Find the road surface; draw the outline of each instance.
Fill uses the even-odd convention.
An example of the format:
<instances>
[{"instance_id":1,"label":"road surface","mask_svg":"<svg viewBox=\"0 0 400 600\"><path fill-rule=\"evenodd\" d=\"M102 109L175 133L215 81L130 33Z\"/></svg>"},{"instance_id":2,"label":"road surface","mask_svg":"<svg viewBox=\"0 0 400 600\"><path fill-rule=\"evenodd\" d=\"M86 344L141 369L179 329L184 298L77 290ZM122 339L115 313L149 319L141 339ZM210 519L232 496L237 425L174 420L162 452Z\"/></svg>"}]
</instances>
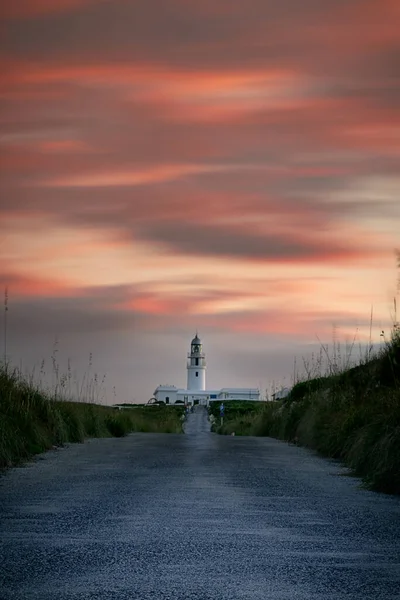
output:
<instances>
[{"instance_id":1,"label":"road surface","mask_svg":"<svg viewBox=\"0 0 400 600\"><path fill-rule=\"evenodd\" d=\"M205 410L199 407L186 423L186 435L160 434L134 434L122 439L95 440L50 452L23 468L13 469L0 478L0 600L173 600L234 600L238 599L287 600L362 600L400 599L400 499L359 489L359 481L343 475L343 469L334 463L314 456L309 451L266 438L221 437L210 433Z\"/></svg>"}]
</instances>

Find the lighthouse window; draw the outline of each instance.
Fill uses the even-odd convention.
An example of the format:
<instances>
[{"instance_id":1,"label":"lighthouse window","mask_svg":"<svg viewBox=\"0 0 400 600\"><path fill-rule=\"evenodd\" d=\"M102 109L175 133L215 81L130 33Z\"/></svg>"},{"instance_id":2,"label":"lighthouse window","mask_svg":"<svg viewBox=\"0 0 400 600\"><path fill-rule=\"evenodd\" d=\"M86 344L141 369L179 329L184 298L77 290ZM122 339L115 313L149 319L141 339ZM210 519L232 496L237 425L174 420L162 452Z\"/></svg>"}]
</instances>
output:
<instances>
[{"instance_id":1,"label":"lighthouse window","mask_svg":"<svg viewBox=\"0 0 400 600\"><path fill-rule=\"evenodd\" d=\"M198 372L196 372L196 377L198 377Z\"/></svg>"},{"instance_id":2,"label":"lighthouse window","mask_svg":"<svg viewBox=\"0 0 400 600\"><path fill-rule=\"evenodd\" d=\"M196 358L195 361L195 365L198 366L199 364L199 358Z\"/></svg>"}]
</instances>

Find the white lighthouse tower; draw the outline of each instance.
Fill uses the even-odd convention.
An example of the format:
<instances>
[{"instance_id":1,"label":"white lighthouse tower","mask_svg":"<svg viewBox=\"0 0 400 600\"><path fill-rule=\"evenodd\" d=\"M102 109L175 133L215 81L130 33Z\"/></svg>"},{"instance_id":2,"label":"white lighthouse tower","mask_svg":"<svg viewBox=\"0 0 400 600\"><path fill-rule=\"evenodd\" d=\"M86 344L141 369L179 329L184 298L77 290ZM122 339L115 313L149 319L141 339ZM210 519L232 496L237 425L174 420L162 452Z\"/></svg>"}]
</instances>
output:
<instances>
[{"instance_id":1,"label":"white lighthouse tower","mask_svg":"<svg viewBox=\"0 0 400 600\"><path fill-rule=\"evenodd\" d=\"M197 403L208 406L212 401L243 400L260 400L260 390L255 388L236 388L206 389L206 383L205 379L206 369L206 360L201 341L196 332L195 336L191 342L190 351L187 356L187 389L182 389L170 384L159 385L156 389L151 400L168 404L176 404L193 405Z\"/></svg>"},{"instance_id":2,"label":"white lighthouse tower","mask_svg":"<svg viewBox=\"0 0 400 600\"><path fill-rule=\"evenodd\" d=\"M206 367L205 353L203 353L201 341L197 334L191 342L191 346L190 353L188 353L187 372L187 390L205 391L206 387L205 377Z\"/></svg>"}]
</instances>

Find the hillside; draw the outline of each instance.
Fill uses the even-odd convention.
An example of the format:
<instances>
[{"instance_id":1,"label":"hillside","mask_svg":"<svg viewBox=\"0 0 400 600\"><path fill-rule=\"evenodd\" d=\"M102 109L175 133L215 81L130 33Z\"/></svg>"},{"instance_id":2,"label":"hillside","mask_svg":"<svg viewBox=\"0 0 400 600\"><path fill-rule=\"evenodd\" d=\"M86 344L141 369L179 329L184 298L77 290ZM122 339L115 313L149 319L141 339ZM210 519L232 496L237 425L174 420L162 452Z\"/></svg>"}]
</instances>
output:
<instances>
[{"instance_id":1,"label":"hillside","mask_svg":"<svg viewBox=\"0 0 400 600\"><path fill-rule=\"evenodd\" d=\"M224 424L215 428L218 433L227 434L269 436L314 449L324 456L340 460L351 469L353 474L361 477L365 485L372 489L390 493L400 494L400 330L395 328L392 338L379 355L357 366L334 375L311 379L297 383L287 398L281 401L265 403L260 407L248 406L247 410L239 404L226 405ZM218 415L218 405L214 405L212 411Z\"/></svg>"},{"instance_id":2,"label":"hillside","mask_svg":"<svg viewBox=\"0 0 400 600\"><path fill-rule=\"evenodd\" d=\"M54 398L42 392L23 379L16 371L12 372L0 367L0 468L16 465L39 453L43 452L53 447L72 442L83 442L86 438L95 437L123 436L134 431L143 432L178 433L182 432L183 407L147 406L138 406L133 410L116 410L111 407L91 403L67 401Z\"/></svg>"}]
</instances>

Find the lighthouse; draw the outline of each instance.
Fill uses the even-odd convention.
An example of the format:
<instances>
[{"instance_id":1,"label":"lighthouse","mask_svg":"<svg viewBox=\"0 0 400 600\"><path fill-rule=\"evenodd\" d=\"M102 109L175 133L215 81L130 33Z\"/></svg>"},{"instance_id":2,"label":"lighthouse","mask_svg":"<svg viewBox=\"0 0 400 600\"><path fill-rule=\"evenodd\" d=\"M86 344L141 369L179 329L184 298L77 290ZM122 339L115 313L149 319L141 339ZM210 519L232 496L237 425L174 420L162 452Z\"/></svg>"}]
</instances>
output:
<instances>
[{"instance_id":1,"label":"lighthouse","mask_svg":"<svg viewBox=\"0 0 400 600\"><path fill-rule=\"evenodd\" d=\"M236 388L206 389L205 372L206 374L206 360L201 341L196 331L196 336L192 339L190 346L190 351L187 355L187 389L182 389L170 384L159 385L155 390L149 402L159 402L167 404L182 404L189 405L200 404L208 406L211 401L242 400L260 400L260 390L256 388Z\"/></svg>"},{"instance_id":2,"label":"lighthouse","mask_svg":"<svg viewBox=\"0 0 400 600\"><path fill-rule=\"evenodd\" d=\"M205 355L202 348L202 343L196 332L196 335L191 342L190 351L187 358L187 390L205 391L206 387L205 377L206 365Z\"/></svg>"}]
</instances>

